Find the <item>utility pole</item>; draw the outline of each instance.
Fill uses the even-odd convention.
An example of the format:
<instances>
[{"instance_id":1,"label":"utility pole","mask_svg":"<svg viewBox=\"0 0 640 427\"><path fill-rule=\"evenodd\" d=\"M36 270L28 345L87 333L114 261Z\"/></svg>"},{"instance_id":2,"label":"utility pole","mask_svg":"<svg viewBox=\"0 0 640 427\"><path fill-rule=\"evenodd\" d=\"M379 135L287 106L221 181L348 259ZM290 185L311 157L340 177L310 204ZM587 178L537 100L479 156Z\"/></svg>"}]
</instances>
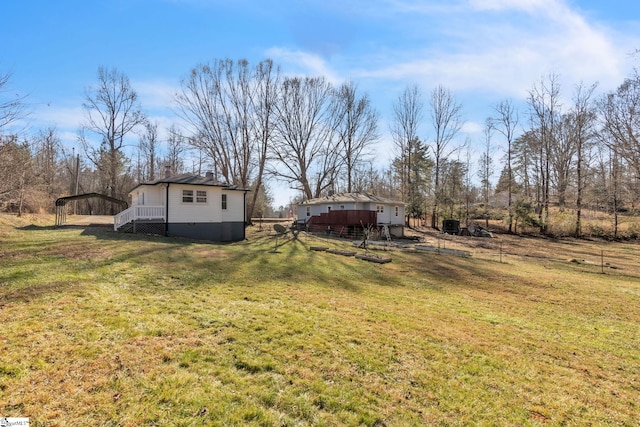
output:
<instances>
[{"instance_id":1,"label":"utility pole","mask_svg":"<svg viewBox=\"0 0 640 427\"><path fill-rule=\"evenodd\" d=\"M79 155L78 153L76 158L75 173L75 188L74 195L78 195L79 183L79 172L80 160ZM76 215L77 213L77 200L74 200L74 210L73 214Z\"/></svg>"}]
</instances>

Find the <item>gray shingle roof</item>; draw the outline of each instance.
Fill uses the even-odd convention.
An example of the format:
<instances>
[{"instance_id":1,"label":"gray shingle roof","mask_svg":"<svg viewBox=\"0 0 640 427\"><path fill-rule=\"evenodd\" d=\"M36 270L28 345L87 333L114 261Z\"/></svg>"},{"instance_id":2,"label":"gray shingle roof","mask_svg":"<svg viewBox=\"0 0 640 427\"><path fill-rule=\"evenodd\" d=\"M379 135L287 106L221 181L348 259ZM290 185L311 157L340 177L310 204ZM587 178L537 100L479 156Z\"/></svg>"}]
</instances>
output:
<instances>
[{"instance_id":1,"label":"gray shingle roof","mask_svg":"<svg viewBox=\"0 0 640 427\"><path fill-rule=\"evenodd\" d=\"M156 185L165 183L172 184L182 184L193 185L210 186L223 187L231 190L250 191L247 189L227 184L214 180L216 179L201 176L196 174L187 173L185 174L176 175L169 177L161 178L148 182L138 184L134 189L142 185Z\"/></svg>"},{"instance_id":2,"label":"gray shingle roof","mask_svg":"<svg viewBox=\"0 0 640 427\"><path fill-rule=\"evenodd\" d=\"M312 205L332 203L375 203L399 205L404 205L402 201L378 196L364 192L354 192L352 193L338 193L328 196L303 201L300 205Z\"/></svg>"}]
</instances>

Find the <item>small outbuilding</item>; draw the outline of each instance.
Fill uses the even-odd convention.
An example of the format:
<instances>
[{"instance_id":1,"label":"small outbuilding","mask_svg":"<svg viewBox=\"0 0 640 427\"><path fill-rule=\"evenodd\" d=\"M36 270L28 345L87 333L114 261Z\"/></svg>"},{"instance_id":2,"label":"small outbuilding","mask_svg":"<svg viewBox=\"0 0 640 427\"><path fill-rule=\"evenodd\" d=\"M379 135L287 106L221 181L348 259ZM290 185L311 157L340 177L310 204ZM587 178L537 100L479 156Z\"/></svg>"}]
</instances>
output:
<instances>
[{"instance_id":1,"label":"small outbuilding","mask_svg":"<svg viewBox=\"0 0 640 427\"><path fill-rule=\"evenodd\" d=\"M448 234L456 235L460 235L461 233L460 222L459 220L451 219L445 219L442 223L442 232Z\"/></svg>"}]
</instances>

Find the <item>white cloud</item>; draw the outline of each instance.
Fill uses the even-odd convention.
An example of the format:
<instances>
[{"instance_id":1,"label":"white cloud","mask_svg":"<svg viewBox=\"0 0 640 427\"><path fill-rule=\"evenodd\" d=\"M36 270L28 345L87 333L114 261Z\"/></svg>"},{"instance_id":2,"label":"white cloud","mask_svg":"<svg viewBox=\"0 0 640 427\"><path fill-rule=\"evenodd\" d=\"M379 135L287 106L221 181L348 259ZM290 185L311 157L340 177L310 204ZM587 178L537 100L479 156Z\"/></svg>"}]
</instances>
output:
<instances>
[{"instance_id":1,"label":"white cloud","mask_svg":"<svg viewBox=\"0 0 640 427\"><path fill-rule=\"evenodd\" d=\"M558 73L568 85L584 82L601 81L601 87L609 89L620 83L628 71L622 62L634 45L640 45L639 40L629 40L611 30L589 22L584 17L560 0L468 0L474 11L449 10L449 15L442 18L448 22L445 35L440 28L436 33L426 33L424 37L439 38L440 43L425 43L429 48L395 53L382 64L361 71L360 75L366 78L404 80L416 82L427 88L442 84L456 91L474 90L494 93L500 96L524 97L531 84L545 74ZM526 13L514 15L514 11Z\"/></svg>"},{"instance_id":2,"label":"white cloud","mask_svg":"<svg viewBox=\"0 0 640 427\"><path fill-rule=\"evenodd\" d=\"M48 104L38 109L37 116L42 127L55 126L60 129L73 130L77 130L84 118L84 111L81 105L81 101L80 100L76 106L72 107L62 106L58 106L54 104Z\"/></svg>"},{"instance_id":3,"label":"white cloud","mask_svg":"<svg viewBox=\"0 0 640 427\"><path fill-rule=\"evenodd\" d=\"M476 10L481 11L494 11L517 10L532 12L537 10L541 10L556 6L559 3L555 0L469 0L469 5Z\"/></svg>"},{"instance_id":4,"label":"white cloud","mask_svg":"<svg viewBox=\"0 0 640 427\"><path fill-rule=\"evenodd\" d=\"M473 121L468 121L463 124L463 125L460 132L471 135L481 134L484 130L484 125L480 123Z\"/></svg>"},{"instance_id":5,"label":"white cloud","mask_svg":"<svg viewBox=\"0 0 640 427\"><path fill-rule=\"evenodd\" d=\"M310 76L324 76L327 80L333 84L338 84L343 81L327 64L320 56L301 51L293 50L280 47L274 47L267 50L266 55L289 70L293 70L293 74L298 73Z\"/></svg>"},{"instance_id":6,"label":"white cloud","mask_svg":"<svg viewBox=\"0 0 640 427\"><path fill-rule=\"evenodd\" d=\"M174 95L180 90L178 85L161 80L150 80L148 81L140 81L132 82L132 86L138 94L143 109L164 109L169 108L173 105Z\"/></svg>"}]
</instances>

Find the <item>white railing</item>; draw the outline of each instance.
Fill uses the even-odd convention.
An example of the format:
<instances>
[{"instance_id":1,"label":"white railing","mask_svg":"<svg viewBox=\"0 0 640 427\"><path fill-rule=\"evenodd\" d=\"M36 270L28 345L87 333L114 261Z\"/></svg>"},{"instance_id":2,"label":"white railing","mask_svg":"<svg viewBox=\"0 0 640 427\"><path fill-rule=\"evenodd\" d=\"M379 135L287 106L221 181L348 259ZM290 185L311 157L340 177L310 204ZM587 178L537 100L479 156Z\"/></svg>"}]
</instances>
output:
<instances>
[{"instance_id":1,"label":"white railing","mask_svg":"<svg viewBox=\"0 0 640 427\"><path fill-rule=\"evenodd\" d=\"M165 210L164 206L135 205L119 213L114 216L114 231L116 231L122 226L132 221L142 219L147 220L160 219L164 220L165 216Z\"/></svg>"}]
</instances>

